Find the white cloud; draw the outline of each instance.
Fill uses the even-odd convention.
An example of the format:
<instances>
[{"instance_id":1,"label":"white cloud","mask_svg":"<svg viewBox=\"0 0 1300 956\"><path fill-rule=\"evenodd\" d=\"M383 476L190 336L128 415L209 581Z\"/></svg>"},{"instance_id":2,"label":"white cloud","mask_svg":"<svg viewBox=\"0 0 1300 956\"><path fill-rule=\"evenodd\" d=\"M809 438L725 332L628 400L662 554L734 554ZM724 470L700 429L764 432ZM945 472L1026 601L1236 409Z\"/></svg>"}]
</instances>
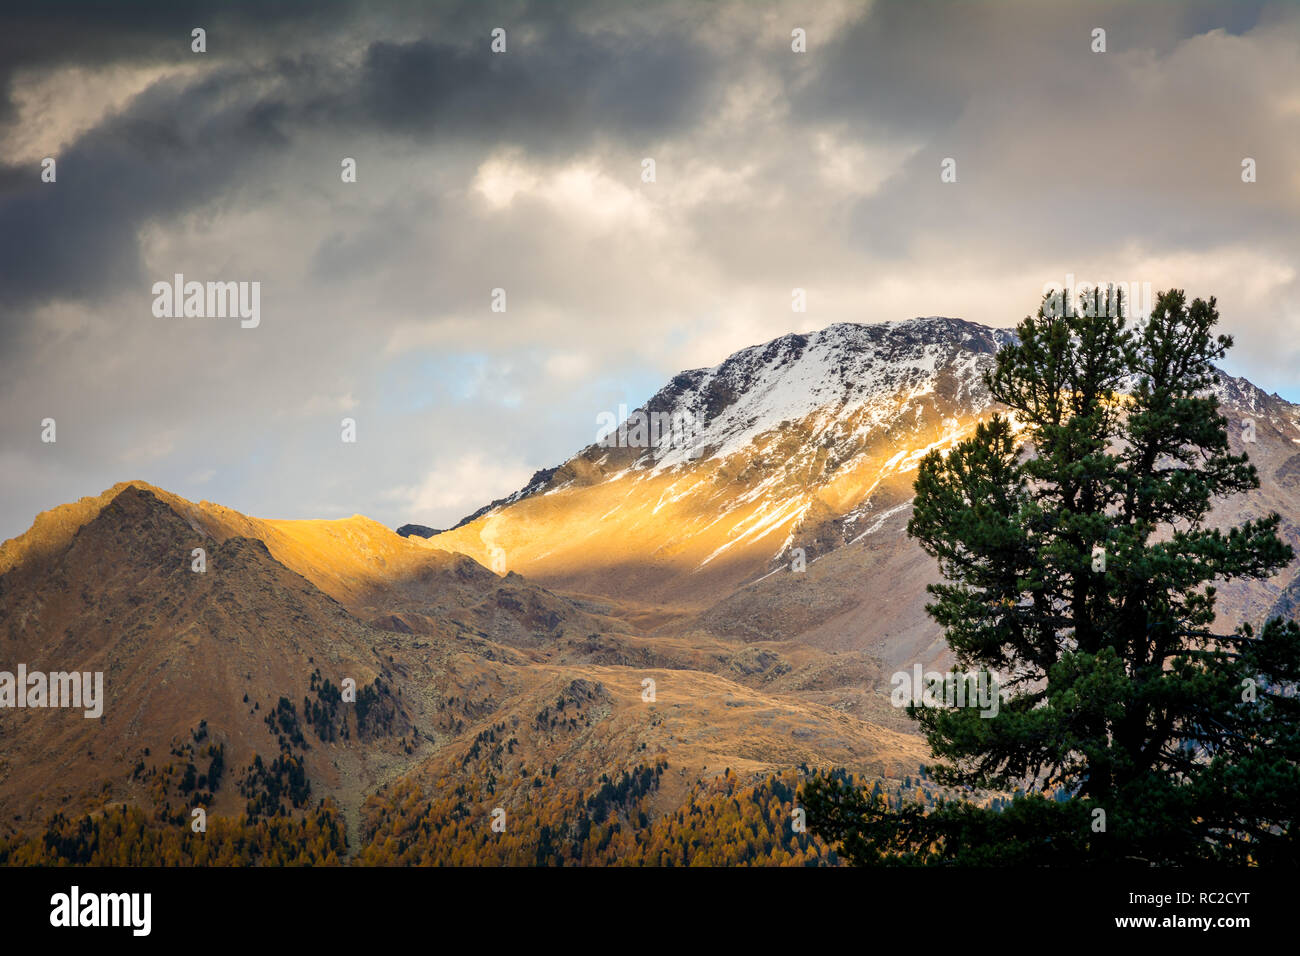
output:
<instances>
[{"instance_id":1,"label":"white cloud","mask_svg":"<svg viewBox=\"0 0 1300 956\"><path fill-rule=\"evenodd\" d=\"M410 521L445 528L490 501L507 495L521 488L531 476L533 469L518 461L498 461L477 453L471 453L449 461L434 462L427 470L425 477L417 484L394 487L383 493L384 498L399 505Z\"/></svg>"}]
</instances>

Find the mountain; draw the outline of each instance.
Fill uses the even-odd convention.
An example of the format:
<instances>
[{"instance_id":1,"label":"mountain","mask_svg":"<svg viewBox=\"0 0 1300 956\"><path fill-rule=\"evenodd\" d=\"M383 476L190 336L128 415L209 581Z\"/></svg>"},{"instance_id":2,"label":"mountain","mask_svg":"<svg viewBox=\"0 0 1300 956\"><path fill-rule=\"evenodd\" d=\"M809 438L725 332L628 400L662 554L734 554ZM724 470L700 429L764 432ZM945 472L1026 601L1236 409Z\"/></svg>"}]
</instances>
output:
<instances>
[{"instance_id":1,"label":"mountain","mask_svg":"<svg viewBox=\"0 0 1300 956\"><path fill-rule=\"evenodd\" d=\"M853 717L817 701L762 686L773 661L725 644L652 641L598 603L554 593L510 572L500 577L462 554L420 547L361 515L337 521L266 521L206 501L196 504L142 482L129 482L39 515L27 533L0 545L0 670L101 672L104 690L102 714L88 720L79 709L0 709L0 833L36 833L52 813L99 813L118 805L163 807L164 820L183 821L186 807L201 806L224 817L302 814L324 796L342 807L353 849L363 845L362 808L390 785L428 786L431 793L483 791L483 799L514 808L532 792L532 772L549 767L548 785L584 792L644 761L664 765L661 799L672 808L696 782L729 768L759 775L799 764L845 766L893 779L915 770L924 754L917 738ZM510 728L510 748L479 767L480 748ZM348 678L356 683L356 704L343 703L338 690ZM643 698L647 678L657 684L657 700Z\"/></svg>"},{"instance_id":2,"label":"mountain","mask_svg":"<svg viewBox=\"0 0 1300 956\"><path fill-rule=\"evenodd\" d=\"M40 516L30 532L0 548L0 640L7 669L24 662L29 670L103 672L103 715L91 720L75 710L6 710L0 713L0 734L5 739L0 801L6 822L37 821L54 808L77 808L113 801L143 802L151 791L168 800L193 795L195 786L182 784L184 768L193 764L206 778L197 789L212 791L201 803L216 812L242 812L247 798L270 799L285 780L254 780L248 769L259 755L267 764L290 752L322 792L373 782L414 733L413 716L428 721L418 701L399 700L390 690L397 676L390 652L398 642L394 636L366 625L308 580L275 559L259 538L220 533L204 509L142 484L129 484ZM278 736L299 737L299 732L266 725L282 697L296 705L315 690L313 675L352 679L375 695L372 718L384 712L384 722L352 726L368 746L329 753L300 739L285 747ZM204 571L193 570L195 548L204 550Z\"/></svg>"},{"instance_id":3,"label":"mountain","mask_svg":"<svg viewBox=\"0 0 1300 956\"><path fill-rule=\"evenodd\" d=\"M837 324L812 335L789 335L736 353L715 368L681 373L635 413L699 423L688 441L664 440L656 447L586 447L544 478L429 543L490 560L493 547L504 550L508 565L569 590L594 592L635 602L704 609L735 587L771 571L795 547L803 547L810 561L870 531L882 514L909 496L908 471L928 448L950 445L989 407L979 376L1009 334L953 319L928 319L876 326Z\"/></svg>"},{"instance_id":4,"label":"mountain","mask_svg":"<svg viewBox=\"0 0 1300 956\"><path fill-rule=\"evenodd\" d=\"M738 352L713 368L681 372L630 417L612 447L596 442L524 488L427 542L489 562L496 560L545 586L613 600L625 616L664 635L699 631L722 637L870 654L890 669L943 659L946 647L924 612L925 584L937 580L937 567L905 534L916 467L929 450L949 448L995 410L981 377L1012 333L953 318L931 317L877 325L837 324L812 334L789 335ZM1217 387L1234 451L1248 450L1261 475L1261 490L1220 504L1211 519L1230 523L1275 510L1284 516L1283 536L1300 551L1300 408L1225 373ZM1230 624L1266 614L1286 576L1269 583L1221 587L1220 611ZM657 446L645 447L637 426L656 417L664 424ZM1242 444L1246 418L1255 420L1255 444Z\"/></svg>"}]
</instances>

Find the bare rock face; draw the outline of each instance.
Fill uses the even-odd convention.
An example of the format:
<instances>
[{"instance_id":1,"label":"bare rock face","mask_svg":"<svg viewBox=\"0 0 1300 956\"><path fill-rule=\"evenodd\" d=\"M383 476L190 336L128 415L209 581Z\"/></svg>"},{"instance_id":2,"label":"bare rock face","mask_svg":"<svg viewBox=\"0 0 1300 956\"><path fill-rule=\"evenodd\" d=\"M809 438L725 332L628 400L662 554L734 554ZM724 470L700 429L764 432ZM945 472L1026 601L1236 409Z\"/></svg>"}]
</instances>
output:
<instances>
[{"instance_id":1,"label":"bare rock face","mask_svg":"<svg viewBox=\"0 0 1300 956\"><path fill-rule=\"evenodd\" d=\"M417 524L406 524L396 528L396 533L401 537L408 537L412 535L423 538L429 538L442 533L441 530Z\"/></svg>"}]
</instances>

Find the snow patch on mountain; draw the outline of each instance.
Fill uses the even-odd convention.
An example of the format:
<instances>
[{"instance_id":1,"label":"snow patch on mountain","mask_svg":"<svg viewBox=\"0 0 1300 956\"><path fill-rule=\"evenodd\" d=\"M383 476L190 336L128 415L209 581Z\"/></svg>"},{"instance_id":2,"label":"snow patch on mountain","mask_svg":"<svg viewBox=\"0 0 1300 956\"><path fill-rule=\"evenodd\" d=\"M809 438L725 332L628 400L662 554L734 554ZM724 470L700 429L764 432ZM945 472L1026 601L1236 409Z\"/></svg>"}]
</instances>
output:
<instances>
[{"instance_id":1,"label":"snow patch on mountain","mask_svg":"<svg viewBox=\"0 0 1300 956\"><path fill-rule=\"evenodd\" d=\"M996 350L1014 338L1010 333L943 316L871 325L839 323L807 335L792 334L739 351L714 368L685 372L647 404L645 409L692 417L703 426L686 445L648 450L636 464L656 472L693 462L692 451L703 449L703 458L722 460L748 450L757 438L779 431L785 425L813 419L813 437L828 435L834 439L862 439L897 416L899 407L934 393L943 372L953 378L958 402L978 402L983 391L979 373L990 364ZM851 433L839 434L840 425L850 418L858 423Z\"/></svg>"}]
</instances>

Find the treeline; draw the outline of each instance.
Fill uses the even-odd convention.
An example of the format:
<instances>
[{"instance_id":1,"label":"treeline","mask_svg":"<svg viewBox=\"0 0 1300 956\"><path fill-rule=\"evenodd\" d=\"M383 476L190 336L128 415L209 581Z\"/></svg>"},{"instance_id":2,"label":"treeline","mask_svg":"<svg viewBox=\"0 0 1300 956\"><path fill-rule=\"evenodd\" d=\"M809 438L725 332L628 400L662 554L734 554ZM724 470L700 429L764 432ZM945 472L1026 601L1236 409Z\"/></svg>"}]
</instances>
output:
<instances>
[{"instance_id":1,"label":"treeline","mask_svg":"<svg viewBox=\"0 0 1300 956\"><path fill-rule=\"evenodd\" d=\"M467 784L450 787L442 780L426 795L407 780L366 801L364 830L365 843L356 860L360 865L673 866L815 866L839 864L836 854L797 820L797 791L806 774L793 770L746 783L730 770L718 778L696 783L679 809L663 815L653 812L667 764L662 762L603 777L599 787L587 795L550 786L539 776L512 799L468 801ZM504 813L498 833L491 827L497 805Z\"/></svg>"},{"instance_id":2,"label":"treeline","mask_svg":"<svg viewBox=\"0 0 1300 956\"><path fill-rule=\"evenodd\" d=\"M59 813L52 816L42 836L16 840L0 839L0 865L20 866L86 865L93 866L254 866L341 865L347 853L344 823L336 805L327 799L299 819L283 816L259 819L210 817L206 822L206 832L193 832L190 819L185 814L149 813L136 806L116 806L74 820Z\"/></svg>"},{"instance_id":3,"label":"treeline","mask_svg":"<svg viewBox=\"0 0 1300 956\"><path fill-rule=\"evenodd\" d=\"M193 833L187 816L164 805L150 813L135 807L115 807L74 820L57 813L40 836L0 843L0 865L334 865L342 863L377 866L836 866L842 862L831 846L815 835L800 801L800 790L813 774L807 767L744 781L734 771L691 785L677 808L664 812L667 763L641 764L601 778L593 788L582 790L557 783L554 767L505 778L495 758L510 751L510 739L493 727L476 743L481 750L471 774L433 781L426 790L409 777L368 798L362 812L361 845L350 861L339 809L328 798L311 810L269 809L259 805L237 819L209 817L206 833ZM933 806L933 784L922 773L891 784L869 784L839 769L829 776L850 786L868 786L888 806Z\"/></svg>"}]
</instances>

